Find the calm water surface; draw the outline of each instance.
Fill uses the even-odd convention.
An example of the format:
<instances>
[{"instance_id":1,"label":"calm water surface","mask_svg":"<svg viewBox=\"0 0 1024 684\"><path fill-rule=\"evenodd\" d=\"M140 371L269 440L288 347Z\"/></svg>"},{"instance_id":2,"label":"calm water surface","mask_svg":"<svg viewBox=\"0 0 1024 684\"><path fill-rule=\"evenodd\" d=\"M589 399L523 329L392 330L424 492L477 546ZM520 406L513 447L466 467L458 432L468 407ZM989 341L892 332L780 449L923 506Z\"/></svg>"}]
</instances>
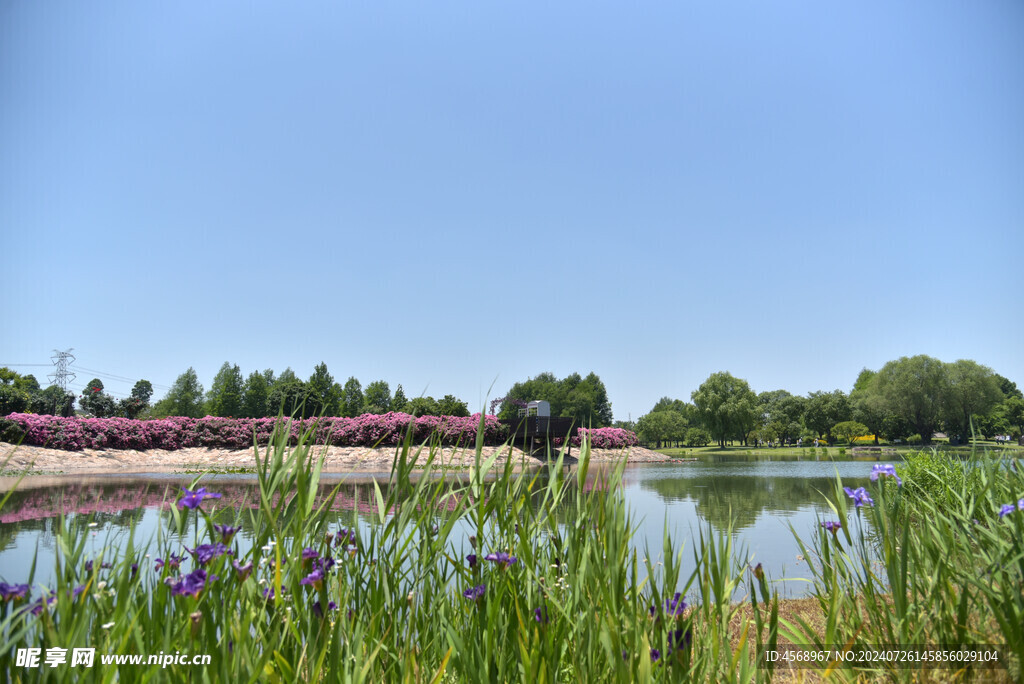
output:
<instances>
[{"instance_id":1,"label":"calm water surface","mask_svg":"<svg viewBox=\"0 0 1024 684\"><path fill-rule=\"evenodd\" d=\"M666 525L676 547L683 550L683 578L693 569L692 545L699 529L708 525L716 532L725 531L732 518L735 543L751 566L760 562L784 596L801 596L811 588L799 579L807 576L806 562L802 558L789 526L807 540L815 531L820 519L833 519L827 500L832 494L837 472L847 486L866 486L873 462L749 461L741 462L697 462L632 465L625 470L624 493L639 529L634 541L639 552L660 558ZM68 514L68 524L86 534L89 557L117 544L134 527L137 543L155 537L161 529L167 529L168 505L192 478L182 475L141 477L136 475L61 479L56 485L51 477L46 487L24 481L0 512L0 581L26 583L35 560L35 585L52 585L57 517L62 510ZM336 507L346 524L355 509L366 526L375 510L372 504L372 486L351 476L344 479ZM255 478L243 476L214 476L203 479L207 489L225 494L217 505L242 508L253 503ZM248 535L246 516L242 516L242 530L237 537L244 553ZM323 478L333 486L339 479Z\"/></svg>"}]
</instances>

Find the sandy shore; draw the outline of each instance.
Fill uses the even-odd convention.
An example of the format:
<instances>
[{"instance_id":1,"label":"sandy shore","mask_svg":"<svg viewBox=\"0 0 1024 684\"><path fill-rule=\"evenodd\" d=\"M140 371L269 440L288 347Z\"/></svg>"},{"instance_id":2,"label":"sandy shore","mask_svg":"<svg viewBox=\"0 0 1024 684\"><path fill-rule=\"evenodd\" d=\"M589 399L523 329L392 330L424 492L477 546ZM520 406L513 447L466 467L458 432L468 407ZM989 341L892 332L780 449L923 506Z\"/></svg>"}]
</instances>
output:
<instances>
[{"instance_id":1,"label":"sandy shore","mask_svg":"<svg viewBox=\"0 0 1024 684\"><path fill-rule=\"evenodd\" d=\"M163 473L183 470L252 468L256 465L253 448L244 450L191 448L171 451L163 450L102 450L90 449L74 452L31 446L18 446L0 442L0 466L6 476L25 469L33 475L61 475ZM326 453L324 473L359 473L389 471L396 452L395 447L322 447L315 447L317 454ZM672 460L662 454L642 447L631 447L627 449L593 449L592 462L613 463L625 459L629 462L663 462ZM483 457L488 458L499 452L497 463L504 464L509 458L524 466L540 464L541 460L528 456L519 448L497 447L483 447ZM472 449L445 447L440 457L442 464L467 467L474 463L475 455ZM578 449L572 449L572 461L579 455Z\"/></svg>"}]
</instances>

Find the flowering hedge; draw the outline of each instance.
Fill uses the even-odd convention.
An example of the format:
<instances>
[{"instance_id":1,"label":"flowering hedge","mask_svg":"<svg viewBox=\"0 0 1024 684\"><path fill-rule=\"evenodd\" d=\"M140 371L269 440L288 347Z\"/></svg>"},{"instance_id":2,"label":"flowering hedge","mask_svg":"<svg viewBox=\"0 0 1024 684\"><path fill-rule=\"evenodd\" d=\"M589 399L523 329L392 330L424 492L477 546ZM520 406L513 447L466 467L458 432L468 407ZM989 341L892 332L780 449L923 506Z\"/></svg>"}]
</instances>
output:
<instances>
[{"instance_id":1,"label":"flowering hedge","mask_svg":"<svg viewBox=\"0 0 1024 684\"><path fill-rule=\"evenodd\" d=\"M592 429L578 428L576 435L572 437L570 441L571 445L577 447L581 445L583 434L589 433L592 448L605 449L616 449L639 445L639 439L634 432L618 428L598 428ZM557 437L553 439L554 446L561 447L565 440Z\"/></svg>"},{"instance_id":2,"label":"flowering hedge","mask_svg":"<svg viewBox=\"0 0 1024 684\"><path fill-rule=\"evenodd\" d=\"M7 417L25 430L23 444L75 451L91 448L132 449L140 450L155 449L173 450L192 447L227 448L241 449L251 447L254 439L262 445L268 442L277 418L243 419L208 417L202 419L175 417L158 420L135 420L124 418L85 418L13 413ZM348 446L398 445L412 422L414 442L423 442L436 433L444 444L473 445L481 414L465 417L414 416L393 412L381 415L365 414L356 418L332 417L292 421L290 431L293 442L306 427L315 428L315 443ZM493 416L484 416L484 440L490 444L500 443L508 436L508 429Z\"/></svg>"}]
</instances>

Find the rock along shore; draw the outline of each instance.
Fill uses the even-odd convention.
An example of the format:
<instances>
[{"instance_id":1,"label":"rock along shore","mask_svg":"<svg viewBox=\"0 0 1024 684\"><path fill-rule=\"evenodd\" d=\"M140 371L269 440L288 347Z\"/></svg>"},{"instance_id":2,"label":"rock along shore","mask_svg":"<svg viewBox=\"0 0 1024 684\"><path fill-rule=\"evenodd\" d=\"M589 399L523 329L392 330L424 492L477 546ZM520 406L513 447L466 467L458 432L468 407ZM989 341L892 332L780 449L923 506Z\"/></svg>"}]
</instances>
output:
<instances>
[{"instance_id":1,"label":"rock along shore","mask_svg":"<svg viewBox=\"0 0 1024 684\"><path fill-rule=\"evenodd\" d=\"M32 475L50 475L160 473L187 470L254 468L256 461L253 449L233 449L188 448L177 450L148 450L88 449L72 452L35 446L19 446L0 442L0 468L7 477L26 470ZM390 471L396 452L396 447L358 447L314 446L314 455L326 454L323 473L373 473ZM630 463L672 461L668 456L637 446L621 449L593 449L591 459L595 463L616 463L623 459ZM489 458L500 451L496 464L503 464L510 458L519 465L528 466L543 463L540 459L529 456L520 449L505 446L483 448L483 458ZM447 466L470 467L476 461L473 448L444 447L440 449L440 463ZM579 448L573 448L568 462L574 462L579 455ZM427 451L425 446L419 458L425 459ZM261 458L266 454L265 448L260 449Z\"/></svg>"}]
</instances>

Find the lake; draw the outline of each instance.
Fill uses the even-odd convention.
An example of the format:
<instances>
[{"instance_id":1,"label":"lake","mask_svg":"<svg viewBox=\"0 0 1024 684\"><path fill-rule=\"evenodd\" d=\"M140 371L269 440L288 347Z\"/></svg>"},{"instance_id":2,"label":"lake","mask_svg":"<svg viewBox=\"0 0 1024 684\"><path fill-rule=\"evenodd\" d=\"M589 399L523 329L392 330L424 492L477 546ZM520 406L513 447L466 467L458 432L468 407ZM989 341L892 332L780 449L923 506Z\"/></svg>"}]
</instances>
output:
<instances>
[{"instance_id":1,"label":"lake","mask_svg":"<svg viewBox=\"0 0 1024 684\"><path fill-rule=\"evenodd\" d=\"M693 570L692 543L700 528L709 525L716 532L725 531L733 519L734 543L745 550L749 565L760 563L783 596L797 597L810 593L810 584L799 580L809 574L789 526L808 541L821 519L834 519L826 499L833 493L837 472L848 487L866 486L874 462L762 461L640 463L626 467L623 484L624 494L638 530L633 542L640 553L660 558L666 524L677 549L683 551L683 577ZM98 555L104 547L117 547L129 529L134 529L137 543L152 538L167 528L168 507L194 475L129 476L105 476L25 480L0 512L0 582L27 583L32 564L36 560L34 584L51 585L54 579L55 531L60 511L68 513L68 526L86 536L88 556ZM361 526L373 525L372 486L367 475L323 477L325 485L343 483L335 504L341 524L348 524L355 514ZM243 509L255 500L254 477L242 475L213 475L202 480L209 490L224 493L217 506ZM247 516L239 516L242 529L237 538L244 553L250 535ZM384 482L388 473L375 475Z\"/></svg>"}]
</instances>

